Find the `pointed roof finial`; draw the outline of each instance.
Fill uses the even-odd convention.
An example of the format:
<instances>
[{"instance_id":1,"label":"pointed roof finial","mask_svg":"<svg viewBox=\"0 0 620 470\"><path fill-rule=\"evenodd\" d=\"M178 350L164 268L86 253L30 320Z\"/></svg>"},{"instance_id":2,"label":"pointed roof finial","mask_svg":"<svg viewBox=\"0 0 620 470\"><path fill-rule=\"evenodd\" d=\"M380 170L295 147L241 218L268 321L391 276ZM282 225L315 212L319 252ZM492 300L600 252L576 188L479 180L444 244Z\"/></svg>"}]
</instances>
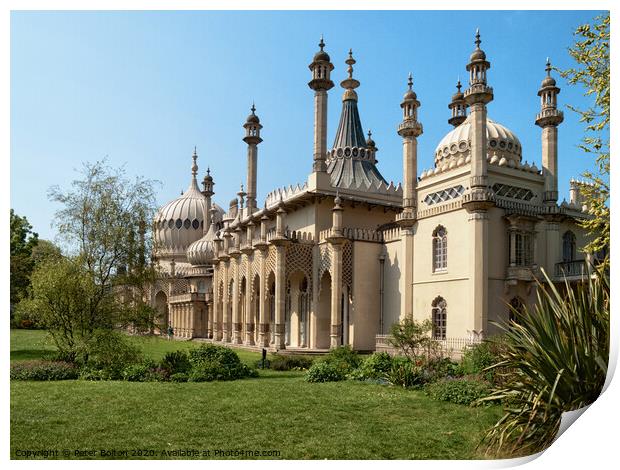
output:
<instances>
[{"instance_id":1,"label":"pointed roof finial","mask_svg":"<svg viewBox=\"0 0 620 470\"><path fill-rule=\"evenodd\" d=\"M552 69L550 59L551 58L547 57L546 62L546 71L548 76L550 76L550 73Z\"/></svg>"},{"instance_id":2,"label":"pointed roof finial","mask_svg":"<svg viewBox=\"0 0 620 470\"><path fill-rule=\"evenodd\" d=\"M323 50L325 46L323 35L324 34L321 34L319 46L321 51L323 51Z\"/></svg>"},{"instance_id":3,"label":"pointed roof finial","mask_svg":"<svg viewBox=\"0 0 620 470\"><path fill-rule=\"evenodd\" d=\"M371 139L372 133L370 129L369 128L367 135L368 135L368 139Z\"/></svg>"},{"instance_id":4,"label":"pointed roof finial","mask_svg":"<svg viewBox=\"0 0 620 470\"><path fill-rule=\"evenodd\" d=\"M412 74L413 73L409 72L408 79L408 89L411 90L412 90L413 83L413 79Z\"/></svg>"},{"instance_id":5,"label":"pointed roof finial","mask_svg":"<svg viewBox=\"0 0 620 470\"><path fill-rule=\"evenodd\" d=\"M192 174L195 180L198 170L197 161L197 153L196 146L195 146L193 155L192 156L193 162L191 170L192 170Z\"/></svg>"},{"instance_id":6,"label":"pointed roof finial","mask_svg":"<svg viewBox=\"0 0 620 470\"><path fill-rule=\"evenodd\" d=\"M207 170L206 174L207 172L207 175L210 175L210 167L208 167Z\"/></svg>"},{"instance_id":7,"label":"pointed roof finial","mask_svg":"<svg viewBox=\"0 0 620 470\"><path fill-rule=\"evenodd\" d=\"M347 70L350 79L353 78L353 66L356 62L352 55L352 49L350 49L349 52L349 56L345 63L349 65Z\"/></svg>"},{"instance_id":8,"label":"pointed roof finial","mask_svg":"<svg viewBox=\"0 0 620 470\"><path fill-rule=\"evenodd\" d=\"M480 46L481 42L480 37L479 28L477 28L475 38L476 36L475 42L477 50L478 49L480 49Z\"/></svg>"},{"instance_id":9,"label":"pointed roof finial","mask_svg":"<svg viewBox=\"0 0 620 470\"><path fill-rule=\"evenodd\" d=\"M256 110L255 103L253 99L251 110L252 114L254 115Z\"/></svg>"},{"instance_id":10,"label":"pointed roof finial","mask_svg":"<svg viewBox=\"0 0 620 470\"><path fill-rule=\"evenodd\" d=\"M462 85L460 81L460 76L457 77L457 82L456 87L459 94L461 91Z\"/></svg>"}]
</instances>

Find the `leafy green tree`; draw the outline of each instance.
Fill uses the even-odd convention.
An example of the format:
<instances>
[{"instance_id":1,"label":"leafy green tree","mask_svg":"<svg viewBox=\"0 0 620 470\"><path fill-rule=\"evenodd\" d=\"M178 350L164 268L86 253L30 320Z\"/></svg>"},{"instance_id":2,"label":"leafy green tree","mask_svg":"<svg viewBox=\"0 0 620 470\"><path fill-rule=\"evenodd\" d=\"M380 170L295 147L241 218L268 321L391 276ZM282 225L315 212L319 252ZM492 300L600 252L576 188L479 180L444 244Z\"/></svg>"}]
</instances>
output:
<instances>
[{"instance_id":1,"label":"leafy green tree","mask_svg":"<svg viewBox=\"0 0 620 470\"><path fill-rule=\"evenodd\" d=\"M422 321L418 321L410 317L406 317L398 323L393 324L390 330L390 344L400 351L406 357L414 362L424 358L428 360L436 356L439 352L438 343L431 338L430 334L434 324L428 319Z\"/></svg>"},{"instance_id":2,"label":"leafy green tree","mask_svg":"<svg viewBox=\"0 0 620 470\"><path fill-rule=\"evenodd\" d=\"M592 106L584 109L568 106L580 116L580 121L586 123L586 134L580 147L585 153L596 155L597 170L593 172L587 171L583 176L593 185L582 189L585 200L592 218L584 220L583 225L592 237L592 241L584 248L587 252L604 254L604 265L609 267L610 225L610 210L608 202L610 193L609 177L610 173L610 155L609 134L610 112L610 58L609 54L610 40L610 15L606 14L595 18L592 23L579 26L575 32L576 40L573 46L569 48L570 55L576 61L576 66L560 72L563 77L568 79L569 84L584 87L586 96L594 98Z\"/></svg>"},{"instance_id":3,"label":"leafy green tree","mask_svg":"<svg viewBox=\"0 0 620 470\"><path fill-rule=\"evenodd\" d=\"M15 305L20 300L26 296L28 288L30 284L30 275L34 266L32 256L33 248L37 246L38 240L38 234L32 231L32 226L28 221L26 217L15 214L14 210L10 208L10 300L11 306Z\"/></svg>"},{"instance_id":4,"label":"leafy green tree","mask_svg":"<svg viewBox=\"0 0 620 470\"><path fill-rule=\"evenodd\" d=\"M35 267L44 262L51 259L57 259L63 256L60 248L52 242L48 240L43 239L39 239L37 244L33 247L31 256L32 258L33 264Z\"/></svg>"},{"instance_id":5,"label":"leafy green tree","mask_svg":"<svg viewBox=\"0 0 620 470\"><path fill-rule=\"evenodd\" d=\"M145 302L144 285L154 278L154 270L150 263L150 238L147 221L152 220L155 208L153 182L140 177L130 180L123 169L111 168L106 161L84 164L80 179L74 180L67 191L54 186L50 191L50 198L63 206L56 214L54 222L65 249L67 257L57 256L54 249L48 246L32 277L32 298L20 305L20 312L27 312L35 321L48 329L59 349L69 359L87 362L91 352L102 348L101 341L118 341L112 330L126 328L138 322L144 328L144 319L155 318L155 312Z\"/></svg>"}]
</instances>

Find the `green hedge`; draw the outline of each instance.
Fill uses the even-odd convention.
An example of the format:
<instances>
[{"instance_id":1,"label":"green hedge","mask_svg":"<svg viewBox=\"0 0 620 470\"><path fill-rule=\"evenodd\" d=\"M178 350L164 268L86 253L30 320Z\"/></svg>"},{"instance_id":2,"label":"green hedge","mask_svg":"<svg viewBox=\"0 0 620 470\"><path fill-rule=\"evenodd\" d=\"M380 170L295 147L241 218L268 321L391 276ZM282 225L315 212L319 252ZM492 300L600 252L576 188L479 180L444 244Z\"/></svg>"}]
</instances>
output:
<instances>
[{"instance_id":1,"label":"green hedge","mask_svg":"<svg viewBox=\"0 0 620 470\"><path fill-rule=\"evenodd\" d=\"M34 380L38 381L59 380L68 380L77 379L79 375L79 369L72 363L61 361L51 361L36 360L32 361L22 361L11 363L10 370L10 378L14 380Z\"/></svg>"}]
</instances>

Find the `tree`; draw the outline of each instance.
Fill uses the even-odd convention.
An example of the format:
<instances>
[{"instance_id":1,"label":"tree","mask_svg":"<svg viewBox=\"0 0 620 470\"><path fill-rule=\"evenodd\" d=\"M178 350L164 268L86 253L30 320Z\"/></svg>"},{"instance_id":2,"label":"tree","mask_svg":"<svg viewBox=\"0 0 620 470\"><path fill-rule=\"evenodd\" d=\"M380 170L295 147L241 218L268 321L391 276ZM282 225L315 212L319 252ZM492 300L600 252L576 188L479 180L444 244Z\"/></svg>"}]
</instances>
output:
<instances>
[{"instance_id":1,"label":"tree","mask_svg":"<svg viewBox=\"0 0 620 470\"><path fill-rule=\"evenodd\" d=\"M603 264L609 267L610 225L610 209L608 203L610 191L609 181L610 167L609 127L610 119L610 74L609 65L610 29L610 14L594 18L593 24L580 25L575 32L576 40L575 44L569 48L569 53L576 62L576 66L560 72L563 77L568 79L569 84L585 87L585 96L594 98L593 105L584 109L568 106L580 116L580 122L586 123L586 134L580 147L586 153L596 155L597 170L593 172L587 171L583 176L592 184L582 189L589 212L592 217L583 221L583 225L592 237L592 241L585 247L585 251L592 253L600 253L604 255Z\"/></svg>"},{"instance_id":2,"label":"tree","mask_svg":"<svg viewBox=\"0 0 620 470\"><path fill-rule=\"evenodd\" d=\"M420 322L410 317L406 317L398 323L393 324L390 330L390 344L396 348L406 357L415 363L420 359L431 360L438 354L438 343L431 338L430 334L433 327L431 320L427 319Z\"/></svg>"},{"instance_id":3,"label":"tree","mask_svg":"<svg viewBox=\"0 0 620 470\"><path fill-rule=\"evenodd\" d=\"M35 268L40 264L48 260L53 259L59 259L62 255L60 248L52 242L48 240L43 239L39 239L37 245L33 247L31 255L32 261Z\"/></svg>"},{"instance_id":4,"label":"tree","mask_svg":"<svg viewBox=\"0 0 620 470\"><path fill-rule=\"evenodd\" d=\"M38 234L32 231L32 227L26 217L19 216L10 208L10 300L11 306L15 305L20 300L26 296L28 287L30 284L30 275L34 266L32 255L33 248L37 246L38 240Z\"/></svg>"},{"instance_id":5,"label":"tree","mask_svg":"<svg viewBox=\"0 0 620 470\"><path fill-rule=\"evenodd\" d=\"M58 258L52 254L39 263L33 277L32 299L20 308L28 311L43 325L48 328L58 347L70 359L80 358L85 362L98 341L115 328L125 328L137 318L154 317L145 301L144 287L154 276L154 268L149 264L151 241L147 221L152 220L155 208L153 182L140 177L130 180L123 169L111 168L106 161L85 163L81 173L82 178L73 181L69 190L64 191L57 187L50 188L50 199L61 204L62 208L56 212L54 222L61 240L65 243L67 256Z\"/></svg>"}]
</instances>

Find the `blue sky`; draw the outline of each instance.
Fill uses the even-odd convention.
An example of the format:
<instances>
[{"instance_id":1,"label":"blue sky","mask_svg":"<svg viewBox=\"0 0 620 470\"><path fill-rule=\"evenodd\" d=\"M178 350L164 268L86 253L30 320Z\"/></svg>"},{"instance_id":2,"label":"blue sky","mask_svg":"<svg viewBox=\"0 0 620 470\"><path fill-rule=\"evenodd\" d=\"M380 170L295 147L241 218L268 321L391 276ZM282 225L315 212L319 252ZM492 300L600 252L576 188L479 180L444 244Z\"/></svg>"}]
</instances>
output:
<instances>
[{"instance_id":1,"label":"blue sky","mask_svg":"<svg viewBox=\"0 0 620 470\"><path fill-rule=\"evenodd\" d=\"M264 127L259 151L258 184L259 202L273 188L305 181L312 164L313 101L308 67L322 32L335 69L331 75L337 86L329 92L328 147L333 141L339 117L342 91L338 84L346 75L346 52L352 47L356 61L354 76L360 81L359 106L364 131L371 128L378 147L379 169L387 180L400 181L402 174L401 138L394 131L401 118L400 104L409 70L414 73L414 88L422 105L418 116L425 127L418 146L418 171L432 167L434 147L450 129L448 104L458 75L465 84L465 65L472 50L475 28L480 27L483 48L492 64L488 80L496 95L489 107L489 116L514 131L521 140L524 158L540 167L540 130L533 122L540 105L537 94L548 55L559 69L573 65L567 50L573 41L572 33L579 24L590 21L597 13L589 11L483 12L454 11L328 12L12 12L11 23L11 207L28 218L42 238L54 238L50 224L57 207L46 198L50 185L68 186L83 161L94 161L107 156L113 166L125 164L128 174L159 180L158 202L163 205L188 187L193 147L198 146L200 177L209 165L215 180L216 201L225 207L245 179L246 155L242 126L253 100ZM569 87L555 74L562 89L559 99L566 118L559 131L559 196L568 198L568 180L593 166L593 159L578 150L583 128L576 115L565 108L567 103L579 106L590 105L580 88Z\"/></svg>"}]
</instances>

